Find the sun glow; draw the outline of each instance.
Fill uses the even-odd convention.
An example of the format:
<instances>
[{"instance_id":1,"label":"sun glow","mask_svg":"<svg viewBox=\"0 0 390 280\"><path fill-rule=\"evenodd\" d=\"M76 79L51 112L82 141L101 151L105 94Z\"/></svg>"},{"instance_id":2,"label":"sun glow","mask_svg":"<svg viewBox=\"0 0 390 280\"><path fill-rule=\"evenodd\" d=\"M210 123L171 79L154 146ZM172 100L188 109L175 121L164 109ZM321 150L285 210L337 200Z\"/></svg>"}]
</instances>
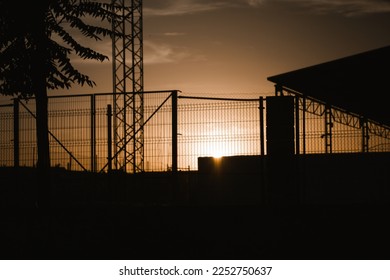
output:
<instances>
[{"instance_id":1,"label":"sun glow","mask_svg":"<svg viewBox=\"0 0 390 280\"><path fill-rule=\"evenodd\" d=\"M213 158L217 158L218 159L222 157L223 155L221 151L217 151L215 152L211 155Z\"/></svg>"},{"instance_id":2,"label":"sun glow","mask_svg":"<svg viewBox=\"0 0 390 280\"><path fill-rule=\"evenodd\" d=\"M206 151L206 156L210 156L214 158L220 158L227 155L227 152L222 144L223 143L214 142L212 143L207 144Z\"/></svg>"}]
</instances>

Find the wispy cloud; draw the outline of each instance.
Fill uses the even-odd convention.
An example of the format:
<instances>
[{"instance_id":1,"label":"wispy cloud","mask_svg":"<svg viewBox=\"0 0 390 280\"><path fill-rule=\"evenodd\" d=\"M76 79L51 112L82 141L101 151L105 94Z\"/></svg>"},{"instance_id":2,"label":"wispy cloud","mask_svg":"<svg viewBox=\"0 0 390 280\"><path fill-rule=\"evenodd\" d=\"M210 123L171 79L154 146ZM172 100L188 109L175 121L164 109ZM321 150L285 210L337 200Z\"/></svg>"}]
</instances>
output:
<instances>
[{"instance_id":1,"label":"wispy cloud","mask_svg":"<svg viewBox=\"0 0 390 280\"><path fill-rule=\"evenodd\" d=\"M207 0L167 0L163 2L152 1L144 5L144 14L148 16L166 16L179 15L194 14L203 12L207 12L221 9L234 7L247 6L256 7L263 3L264 0L239 0L241 1L233 0L215 0L211 1Z\"/></svg>"},{"instance_id":2,"label":"wispy cloud","mask_svg":"<svg viewBox=\"0 0 390 280\"><path fill-rule=\"evenodd\" d=\"M321 14L332 13L336 13L341 14L347 16L358 16L367 14L386 13L390 12L390 0L282 0L303 5L312 9L316 12Z\"/></svg>"},{"instance_id":3,"label":"wispy cloud","mask_svg":"<svg viewBox=\"0 0 390 280\"><path fill-rule=\"evenodd\" d=\"M263 4L264 0L249 0L246 2L250 5L248 6L256 7L262 4Z\"/></svg>"},{"instance_id":4,"label":"wispy cloud","mask_svg":"<svg viewBox=\"0 0 390 280\"><path fill-rule=\"evenodd\" d=\"M261 7L264 2L286 2L303 6L309 8L313 11L320 14L333 13L337 13L346 16L356 16L368 14L385 13L390 12L390 0L216 0L212 1L204 0L168 0L162 1L152 0L144 4L144 14L147 16L168 16L194 14L204 12L208 12L221 9L235 7Z\"/></svg>"},{"instance_id":5,"label":"wispy cloud","mask_svg":"<svg viewBox=\"0 0 390 280\"><path fill-rule=\"evenodd\" d=\"M164 43L157 43L149 40L144 42L144 64L158 64L175 63L185 61L204 61L205 57L202 55L183 47L179 47Z\"/></svg>"},{"instance_id":6,"label":"wispy cloud","mask_svg":"<svg viewBox=\"0 0 390 280\"><path fill-rule=\"evenodd\" d=\"M209 2L190 0L179 0L177 1L166 1L163 5L153 6L154 5L148 6L144 6L144 14L147 16L163 16L180 15L193 14L201 12L205 12L215 10L221 7L222 3L219 1L209 1Z\"/></svg>"},{"instance_id":7,"label":"wispy cloud","mask_svg":"<svg viewBox=\"0 0 390 280\"><path fill-rule=\"evenodd\" d=\"M182 36L186 35L186 33L180 32L167 32L162 34L165 36Z\"/></svg>"}]
</instances>

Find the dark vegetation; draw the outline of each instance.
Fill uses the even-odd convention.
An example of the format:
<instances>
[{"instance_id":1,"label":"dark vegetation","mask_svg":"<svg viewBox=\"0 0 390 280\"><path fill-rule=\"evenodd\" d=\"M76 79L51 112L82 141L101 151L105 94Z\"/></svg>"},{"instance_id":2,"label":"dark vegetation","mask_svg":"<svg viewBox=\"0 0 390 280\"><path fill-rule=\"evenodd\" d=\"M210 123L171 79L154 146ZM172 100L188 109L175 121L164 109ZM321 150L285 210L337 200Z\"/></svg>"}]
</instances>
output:
<instances>
[{"instance_id":1,"label":"dark vegetation","mask_svg":"<svg viewBox=\"0 0 390 280\"><path fill-rule=\"evenodd\" d=\"M75 55L83 59L96 60L102 62L110 58L76 41L77 32L83 36L96 42L100 41L105 37L123 36L113 31L109 26L112 21L122 20L122 17L113 12L113 5L91 1L49 0L40 1L23 1L23 9L20 8L20 3L15 1L0 1L0 94L26 100L35 97L35 108L37 151L37 167L39 171L36 184L41 190L36 194L39 207L45 207L49 202L48 198L50 186L46 180L50 177L50 159L48 127L48 89L68 89L74 84L94 86L95 82L74 67L70 58ZM91 19L95 19L98 25L90 24Z\"/></svg>"}]
</instances>

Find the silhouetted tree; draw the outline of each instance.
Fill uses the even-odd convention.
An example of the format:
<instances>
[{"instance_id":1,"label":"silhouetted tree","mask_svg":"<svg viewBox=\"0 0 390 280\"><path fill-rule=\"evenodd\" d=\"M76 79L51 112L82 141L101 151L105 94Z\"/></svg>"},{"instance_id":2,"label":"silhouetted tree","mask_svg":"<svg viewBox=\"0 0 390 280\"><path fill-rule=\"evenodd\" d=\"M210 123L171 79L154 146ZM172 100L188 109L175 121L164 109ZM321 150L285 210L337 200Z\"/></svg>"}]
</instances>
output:
<instances>
[{"instance_id":1,"label":"silhouetted tree","mask_svg":"<svg viewBox=\"0 0 390 280\"><path fill-rule=\"evenodd\" d=\"M104 27L104 23L109 23L114 17L118 17L117 13L113 13L111 4L84 0L56 0L18 1L0 0L0 93L4 95L16 96L22 99L35 98L36 104L36 128L38 155L38 170L49 173L50 162L48 128L48 89L69 88L75 83L82 85L94 86L95 82L74 68L69 57L74 54L84 59L90 59L102 61L107 60L107 56L81 44L72 35L72 30L80 33L85 37L98 40L113 34L112 29ZM89 19L95 19L96 24L87 23ZM97 25L97 21L102 22L102 26Z\"/></svg>"}]
</instances>

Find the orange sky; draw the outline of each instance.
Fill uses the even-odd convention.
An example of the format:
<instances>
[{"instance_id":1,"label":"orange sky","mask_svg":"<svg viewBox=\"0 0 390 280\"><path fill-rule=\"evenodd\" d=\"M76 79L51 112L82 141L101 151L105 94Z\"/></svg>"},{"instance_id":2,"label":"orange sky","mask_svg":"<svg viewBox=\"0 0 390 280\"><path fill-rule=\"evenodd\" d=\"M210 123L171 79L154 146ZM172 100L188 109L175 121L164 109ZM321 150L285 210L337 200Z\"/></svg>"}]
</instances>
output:
<instances>
[{"instance_id":1,"label":"orange sky","mask_svg":"<svg viewBox=\"0 0 390 280\"><path fill-rule=\"evenodd\" d=\"M144 43L144 90L154 90L177 89L185 93L251 93L255 95L273 93L273 84L267 81L267 77L349 55L385 46L390 44L390 2L383 0L219 0L212 1L201 0L144 0L144 27L143 31ZM60 90L53 92L62 94L112 92L112 75L111 62L101 62L74 60L75 66L97 82L96 88L74 86L71 90ZM107 40L99 43L90 42L91 46L111 57L111 42Z\"/></svg>"}]
</instances>

